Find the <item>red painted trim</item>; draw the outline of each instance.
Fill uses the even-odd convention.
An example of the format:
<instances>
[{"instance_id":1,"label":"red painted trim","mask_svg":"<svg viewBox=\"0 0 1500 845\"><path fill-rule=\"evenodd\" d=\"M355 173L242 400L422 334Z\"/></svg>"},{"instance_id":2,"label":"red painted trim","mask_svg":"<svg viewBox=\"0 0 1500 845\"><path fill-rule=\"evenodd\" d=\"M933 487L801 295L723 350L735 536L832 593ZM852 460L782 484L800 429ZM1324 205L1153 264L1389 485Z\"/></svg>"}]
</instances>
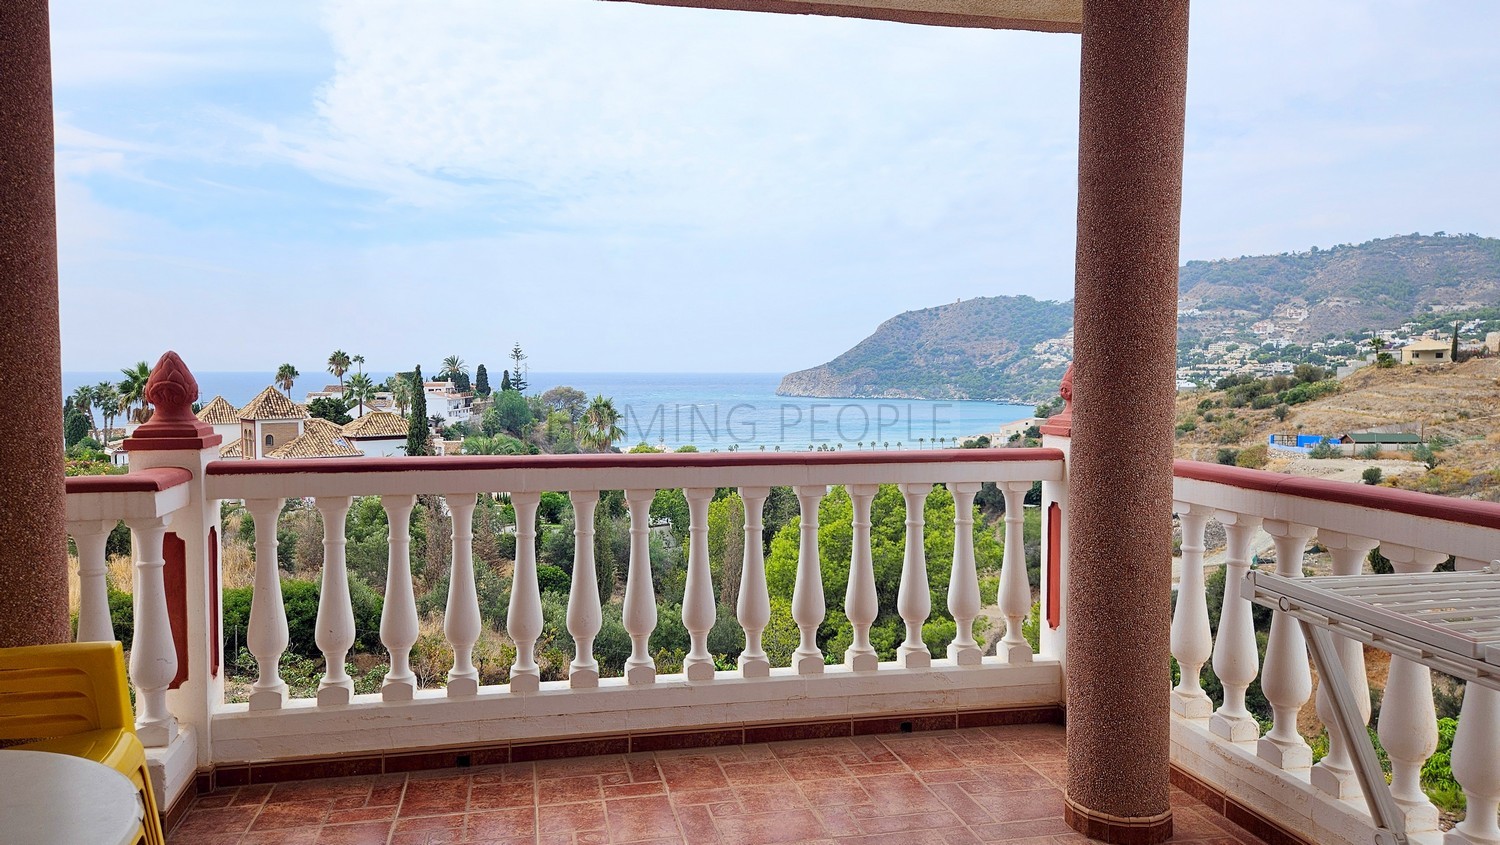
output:
<instances>
[{"instance_id":1,"label":"red painted trim","mask_svg":"<svg viewBox=\"0 0 1500 845\"><path fill-rule=\"evenodd\" d=\"M67 494L110 493L158 493L187 483L192 480L191 471L179 468L155 468L136 471L125 475L99 476L78 476L65 479Z\"/></svg>"},{"instance_id":2,"label":"red painted trim","mask_svg":"<svg viewBox=\"0 0 1500 845\"><path fill-rule=\"evenodd\" d=\"M1453 498L1399 489L1286 475L1259 470L1195 461L1174 461L1174 475L1179 478L1203 481L1246 489L1349 505L1437 520L1500 529L1500 503Z\"/></svg>"},{"instance_id":3,"label":"red painted trim","mask_svg":"<svg viewBox=\"0 0 1500 845\"><path fill-rule=\"evenodd\" d=\"M163 540L163 558L165 563L163 573L169 623L177 659L177 672L168 689L177 689L188 679L189 663L187 644L187 597L186 574L186 546L182 538L174 532L167 532Z\"/></svg>"},{"instance_id":4,"label":"red painted trim","mask_svg":"<svg viewBox=\"0 0 1500 845\"><path fill-rule=\"evenodd\" d=\"M1051 502L1047 514L1048 550L1048 589L1046 605L1047 622L1050 629L1055 630L1059 628L1061 621L1061 551L1062 547L1061 508L1059 502Z\"/></svg>"},{"instance_id":5,"label":"red painted trim","mask_svg":"<svg viewBox=\"0 0 1500 845\"><path fill-rule=\"evenodd\" d=\"M1051 448L951 449L928 451L910 450L861 453L822 452L750 453L745 452L496 456L458 456L343 459L292 459L272 461L216 461L208 464L207 475L230 476L450 471L457 472L512 470L722 467L759 466L826 466L904 464L999 463L1037 461L1063 461L1063 451Z\"/></svg>"},{"instance_id":6,"label":"red painted trim","mask_svg":"<svg viewBox=\"0 0 1500 845\"><path fill-rule=\"evenodd\" d=\"M217 678L219 674L223 645L221 633L221 621L222 613L221 602L216 600L212 610L209 614L210 660L210 673L212 678ZM208 535L208 596L220 597L219 544L217 526L211 526Z\"/></svg>"},{"instance_id":7,"label":"red painted trim","mask_svg":"<svg viewBox=\"0 0 1500 845\"><path fill-rule=\"evenodd\" d=\"M967 28L999 29L1063 33L1081 33L1081 23L1045 21L1011 18L993 15L938 12L909 9L892 9L875 6L852 6L802 0L624 0L629 2L652 5L725 10L827 16L886 21L913 24Z\"/></svg>"}]
</instances>

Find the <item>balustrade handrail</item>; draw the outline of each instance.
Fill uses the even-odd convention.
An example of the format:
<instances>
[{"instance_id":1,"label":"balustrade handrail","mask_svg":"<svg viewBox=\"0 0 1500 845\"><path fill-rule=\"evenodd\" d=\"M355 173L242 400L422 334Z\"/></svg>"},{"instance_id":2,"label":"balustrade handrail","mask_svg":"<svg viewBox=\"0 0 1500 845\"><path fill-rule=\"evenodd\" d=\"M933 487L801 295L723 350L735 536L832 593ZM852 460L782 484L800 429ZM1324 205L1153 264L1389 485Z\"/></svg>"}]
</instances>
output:
<instances>
[{"instance_id":1,"label":"balustrade handrail","mask_svg":"<svg viewBox=\"0 0 1500 845\"><path fill-rule=\"evenodd\" d=\"M685 453L415 457L241 461L216 461L207 465L208 494L212 498L279 497L410 492L463 493L500 491L513 492L704 487L791 486L802 484L847 484L1061 479L1064 454L1056 448L918 451L914 450L873 453Z\"/></svg>"},{"instance_id":2,"label":"balustrade handrail","mask_svg":"<svg viewBox=\"0 0 1500 845\"><path fill-rule=\"evenodd\" d=\"M158 493L192 482L192 473L185 469L169 467L136 470L123 475L74 476L65 479L66 494L73 495L116 493Z\"/></svg>"}]
</instances>

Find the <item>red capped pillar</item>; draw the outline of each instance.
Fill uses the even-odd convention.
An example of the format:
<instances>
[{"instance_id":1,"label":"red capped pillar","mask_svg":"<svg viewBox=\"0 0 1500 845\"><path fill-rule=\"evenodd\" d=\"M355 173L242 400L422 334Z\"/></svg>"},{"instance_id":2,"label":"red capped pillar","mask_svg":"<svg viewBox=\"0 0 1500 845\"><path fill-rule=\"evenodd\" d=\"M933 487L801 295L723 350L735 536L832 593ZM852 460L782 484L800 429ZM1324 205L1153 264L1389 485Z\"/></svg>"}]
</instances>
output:
<instances>
[{"instance_id":1,"label":"red capped pillar","mask_svg":"<svg viewBox=\"0 0 1500 845\"><path fill-rule=\"evenodd\" d=\"M48 6L47 0L8 0L0 4L0 296L6 324L0 330L0 383L5 397L0 403L0 648L69 641L60 345L52 103Z\"/></svg>"},{"instance_id":2,"label":"red capped pillar","mask_svg":"<svg viewBox=\"0 0 1500 845\"><path fill-rule=\"evenodd\" d=\"M1168 797L1170 579L1177 280L1188 34L1188 0L1085 0L1082 44L1079 193L1075 326L1074 408L1069 473L1067 612L1068 767L1066 817L1074 829L1103 842L1163 842L1173 831Z\"/></svg>"}]
</instances>

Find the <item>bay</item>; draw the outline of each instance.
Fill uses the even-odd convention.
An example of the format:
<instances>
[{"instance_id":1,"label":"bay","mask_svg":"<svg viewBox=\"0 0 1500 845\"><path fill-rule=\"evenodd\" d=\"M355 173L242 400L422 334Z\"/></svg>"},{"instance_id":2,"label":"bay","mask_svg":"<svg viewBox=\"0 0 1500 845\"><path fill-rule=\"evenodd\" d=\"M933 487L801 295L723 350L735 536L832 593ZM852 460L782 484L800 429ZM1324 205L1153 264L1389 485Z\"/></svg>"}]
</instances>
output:
<instances>
[{"instance_id":1,"label":"bay","mask_svg":"<svg viewBox=\"0 0 1500 845\"><path fill-rule=\"evenodd\" d=\"M781 376L776 373L619 373L531 372L527 394L540 393L554 386L569 385L588 394L609 396L621 414L626 436L617 444L623 449L640 442L671 448L692 444L701 450L805 451L820 446L849 449L928 448L953 445L960 438L994 432L1005 424L1031 416L1033 407L988 402L806 398L774 395ZM268 372L195 372L203 403L218 395L241 407L271 383ZM79 385L120 380L117 372L64 372L63 387L65 396ZM309 390L337 381L322 375L299 379L291 394L301 402ZM367 371L378 384L391 373Z\"/></svg>"}]
</instances>

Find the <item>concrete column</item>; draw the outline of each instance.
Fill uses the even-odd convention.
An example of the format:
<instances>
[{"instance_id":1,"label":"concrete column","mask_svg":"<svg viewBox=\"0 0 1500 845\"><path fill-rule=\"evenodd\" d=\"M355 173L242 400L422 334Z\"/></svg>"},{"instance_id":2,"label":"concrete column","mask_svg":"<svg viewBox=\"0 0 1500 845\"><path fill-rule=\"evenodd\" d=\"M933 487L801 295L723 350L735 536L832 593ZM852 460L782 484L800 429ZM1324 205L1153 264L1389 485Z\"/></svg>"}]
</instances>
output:
<instances>
[{"instance_id":1,"label":"concrete column","mask_svg":"<svg viewBox=\"0 0 1500 845\"><path fill-rule=\"evenodd\" d=\"M69 637L65 548L65 495L63 478L61 369L48 0L7 0L0 4L0 297L5 325L0 331L0 569L0 647L68 641Z\"/></svg>"},{"instance_id":2,"label":"concrete column","mask_svg":"<svg viewBox=\"0 0 1500 845\"><path fill-rule=\"evenodd\" d=\"M1068 766L1066 817L1073 829L1106 842L1160 842L1172 835L1168 797L1170 576L1177 280L1188 31L1188 0L1085 0L1082 48L1079 199L1075 323L1074 415L1070 478L1067 680Z\"/></svg>"}]
</instances>

